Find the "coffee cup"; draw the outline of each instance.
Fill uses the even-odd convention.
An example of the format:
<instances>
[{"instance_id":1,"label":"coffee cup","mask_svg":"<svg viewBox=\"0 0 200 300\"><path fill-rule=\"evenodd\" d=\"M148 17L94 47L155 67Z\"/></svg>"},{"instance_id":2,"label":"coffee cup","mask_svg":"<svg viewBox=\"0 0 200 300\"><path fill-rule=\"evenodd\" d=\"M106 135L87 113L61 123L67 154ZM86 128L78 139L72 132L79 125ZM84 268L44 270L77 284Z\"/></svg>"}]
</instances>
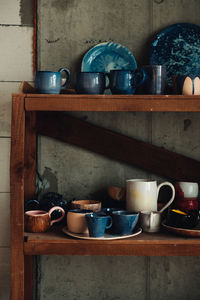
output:
<instances>
[{"instance_id":1,"label":"coffee cup","mask_svg":"<svg viewBox=\"0 0 200 300\"><path fill-rule=\"evenodd\" d=\"M105 74L100 72L77 72L75 75L75 89L76 93L81 94L103 94L106 87Z\"/></svg>"},{"instance_id":2,"label":"coffee cup","mask_svg":"<svg viewBox=\"0 0 200 300\"><path fill-rule=\"evenodd\" d=\"M93 210L77 209L72 209L74 210L69 210L67 214L67 227L70 232L75 233L79 233L88 234L89 231L88 230L87 222L85 216L87 213L91 213L92 211Z\"/></svg>"},{"instance_id":3,"label":"coffee cup","mask_svg":"<svg viewBox=\"0 0 200 300\"><path fill-rule=\"evenodd\" d=\"M113 230L115 234L120 235L124 235L131 234L136 225L138 221L139 215L138 213L133 213L129 211L123 210L117 210L119 211L114 211L112 212L113 226Z\"/></svg>"},{"instance_id":4,"label":"coffee cup","mask_svg":"<svg viewBox=\"0 0 200 300\"><path fill-rule=\"evenodd\" d=\"M141 227L144 232L148 232L152 233L154 232L158 232L160 231L161 217L161 213L156 211L141 211L140 214L140 223Z\"/></svg>"},{"instance_id":5,"label":"coffee cup","mask_svg":"<svg viewBox=\"0 0 200 300\"><path fill-rule=\"evenodd\" d=\"M199 186L197 182L186 182L180 181L175 183L176 196L175 199L175 206L181 210L187 211L194 210L198 210L199 208L198 198L199 190Z\"/></svg>"},{"instance_id":6,"label":"coffee cup","mask_svg":"<svg viewBox=\"0 0 200 300\"><path fill-rule=\"evenodd\" d=\"M155 94L153 95L160 94L165 94L166 82L166 67L163 65L146 65L142 67L143 69L146 73L146 79L144 83L141 88L142 95L143 94Z\"/></svg>"},{"instance_id":7,"label":"coffee cup","mask_svg":"<svg viewBox=\"0 0 200 300\"><path fill-rule=\"evenodd\" d=\"M112 70L107 74L109 79L109 87L113 95L114 94L134 94L136 89L144 83L146 79L146 74L144 70L142 69L138 69L134 70Z\"/></svg>"},{"instance_id":8,"label":"coffee cup","mask_svg":"<svg viewBox=\"0 0 200 300\"><path fill-rule=\"evenodd\" d=\"M48 230L53 224L60 221L64 218L65 214L65 212L63 208L58 206L56 206L52 208L47 212L42 210L36 210L26 211L24 216L25 230L25 231L30 232L44 232ZM59 210L62 212L62 216L54 220L51 220L51 215L55 210Z\"/></svg>"},{"instance_id":9,"label":"coffee cup","mask_svg":"<svg viewBox=\"0 0 200 300\"><path fill-rule=\"evenodd\" d=\"M61 90L62 89L67 88L69 83L70 77L70 71L66 68L62 68L57 71L59 72L47 71L36 71L35 76L35 88L38 93L49 94L59 94ZM62 82L62 74L64 73L66 74L66 78L64 84Z\"/></svg>"},{"instance_id":10,"label":"coffee cup","mask_svg":"<svg viewBox=\"0 0 200 300\"><path fill-rule=\"evenodd\" d=\"M112 224L112 217L104 214L97 213L99 214L94 213L90 213L85 215L88 227L90 237L103 237L106 229L107 229L111 228Z\"/></svg>"},{"instance_id":11,"label":"coffee cup","mask_svg":"<svg viewBox=\"0 0 200 300\"><path fill-rule=\"evenodd\" d=\"M200 77L199 73L198 75L186 74L188 75L180 75L174 76L172 77L173 83L174 91L176 94L191 95L200 95Z\"/></svg>"},{"instance_id":12,"label":"coffee cup","mask_svg":"<svg viewBox=\"0 0 200 300\"><path fill-rule=\"evenodd\" d=\"M172 195L169 201L164 205L160 211L161 212L163 212L173 201L175 197L175 189L173 185L169 182L164 182L158 185L156 181L152 180L144 179L131 179L126 181L126 209L130 211L136 212L147 211L158 211L157 207L158 197L160 189L164 186L168 186L171 188L172 194Z\"/></svg>"}]
</instances>

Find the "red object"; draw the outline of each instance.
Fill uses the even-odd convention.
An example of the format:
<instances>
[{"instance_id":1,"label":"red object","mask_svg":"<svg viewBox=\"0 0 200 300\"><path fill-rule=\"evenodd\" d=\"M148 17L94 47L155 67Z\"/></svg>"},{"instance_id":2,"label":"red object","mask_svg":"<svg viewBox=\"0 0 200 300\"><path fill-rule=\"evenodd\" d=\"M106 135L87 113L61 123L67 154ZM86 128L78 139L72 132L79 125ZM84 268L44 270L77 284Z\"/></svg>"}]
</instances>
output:
<instances>
[{"instance_id":1,"label":"red object","mask_svg":"<svg viewBox=\"0 0 200 300\"><path fill-rule=\"evenodd\" d=\"M198 202L198 198L180 198L176 199L176 208L180 208L178 209L188 212L186 211L193 210L198 210L199 207Z\"/></svg>"}]
</instances>

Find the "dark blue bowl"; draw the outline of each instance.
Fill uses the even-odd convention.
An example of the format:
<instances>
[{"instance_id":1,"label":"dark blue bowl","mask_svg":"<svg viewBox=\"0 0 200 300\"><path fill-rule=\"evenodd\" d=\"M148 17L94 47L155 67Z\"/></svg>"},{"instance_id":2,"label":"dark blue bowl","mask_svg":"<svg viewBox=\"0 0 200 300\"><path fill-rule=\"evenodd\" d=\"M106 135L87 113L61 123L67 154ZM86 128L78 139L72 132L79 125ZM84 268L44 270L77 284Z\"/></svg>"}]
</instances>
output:
<instances>
[{"instance_id":1,"label":"dark blue bowl","mask_svg":"<svg viewBox=\"0 0 200 300\"><path fill-rule=\"evenodd\" d=\"M138 221L139 217L139 213L135 213L124 210L117 210L119 211L114 211L112 212L113 226L114 233L118 235L123 235L132 234L133 230L135 227Z\"/></svg>"}]
</instances>

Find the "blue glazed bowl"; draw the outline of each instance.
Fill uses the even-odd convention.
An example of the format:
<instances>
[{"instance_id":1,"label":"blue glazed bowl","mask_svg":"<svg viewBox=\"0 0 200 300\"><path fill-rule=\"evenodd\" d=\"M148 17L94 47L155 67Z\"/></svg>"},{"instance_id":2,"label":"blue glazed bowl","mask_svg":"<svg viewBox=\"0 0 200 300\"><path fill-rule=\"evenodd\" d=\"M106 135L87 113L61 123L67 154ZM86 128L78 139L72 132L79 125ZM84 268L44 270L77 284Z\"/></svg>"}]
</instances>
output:
<instances>
[{"instance_id":1,"label":"blue glazed bowl","mask_svg":"<svg viewBox=\"0 0 200 300\"><path fill-rule=\"evenodd\" d=\"M114 233L118 235L123 235L132 234L133 230L135 227L138 221L139 217L139 213L134 213L124 210L117 210L119 211L114 211L112 212L113 226Z\"/></svg>"},{"instance_id":2,"label":"blue glazed bowl","mask_svg":"<svg viewBox=\"0 0 200 300\"><path fill-rule=\"evenodd\" d=\"M107 229L111 228L112 224L112 220L111 216L99 213L90 213L85 215L88 227L90 237L103 237L106 229Z\"/></svg>"}]
</instances>

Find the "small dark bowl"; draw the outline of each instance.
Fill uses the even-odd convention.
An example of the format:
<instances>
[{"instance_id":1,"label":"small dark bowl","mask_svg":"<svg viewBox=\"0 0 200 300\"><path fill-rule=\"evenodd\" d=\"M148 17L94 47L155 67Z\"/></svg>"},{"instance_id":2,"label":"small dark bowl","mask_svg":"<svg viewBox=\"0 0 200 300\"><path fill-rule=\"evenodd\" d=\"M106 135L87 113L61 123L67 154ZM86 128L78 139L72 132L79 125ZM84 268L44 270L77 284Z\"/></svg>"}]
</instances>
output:
<instances>
[{"instance_id":1,"label":"small dark bowl","mask_svg":"<svg viewBox=\"0 0 200 300\"><path fill-rule=\"evenodd\" d=\"M139 213L135 213L124 210L118 210L112 212L113 226L114 233L120 235L124 235L131 234L137 223L139 218Z\"/></svg>"},{"instance_id":2,"label":"small dark bowl","mask_svg":"<svg viewBox=\"0 0 200 300\"><path fill-rule=\"evenodd\" d=\"M115 211L119 210L119 208L115 208L111 207L113 208L109 207L105 207L101 209L100 213L105 213L107 215L112 215L112 212Z\"/></svg>"},{"instance_id":3,"label":"small dark bowl","mask_svg":"<svg viewBox=\"0 0 200 300\"><path fill-rule=\"evenodd\" d=\"M57 206L58 206L62 207L65 211L66 214L68 212L69 206L68 202L64 200L62 195L55 192L47 192L49 193L45 193L40 200L40 209L42 210L49 211L52 207ZM59 210L57 210L52 213L52 218L53 220L56 219L61 216L61 211Z\"/></svg>"},{"instance_id":4,"label":"small dark bowl","mask_svg":"<svg viewBox=\"0 0 200 300\"><path fill-rule=\"evenodd\" d=\"M166 225L168 225L174 227L189 229L194 228L198 223L199 218L199 214L198 210L192 210L186 213L186 212L178 210L179 209L172 209L170 210L169 210L166 216Z\"/></svg>"}]
</instances>

